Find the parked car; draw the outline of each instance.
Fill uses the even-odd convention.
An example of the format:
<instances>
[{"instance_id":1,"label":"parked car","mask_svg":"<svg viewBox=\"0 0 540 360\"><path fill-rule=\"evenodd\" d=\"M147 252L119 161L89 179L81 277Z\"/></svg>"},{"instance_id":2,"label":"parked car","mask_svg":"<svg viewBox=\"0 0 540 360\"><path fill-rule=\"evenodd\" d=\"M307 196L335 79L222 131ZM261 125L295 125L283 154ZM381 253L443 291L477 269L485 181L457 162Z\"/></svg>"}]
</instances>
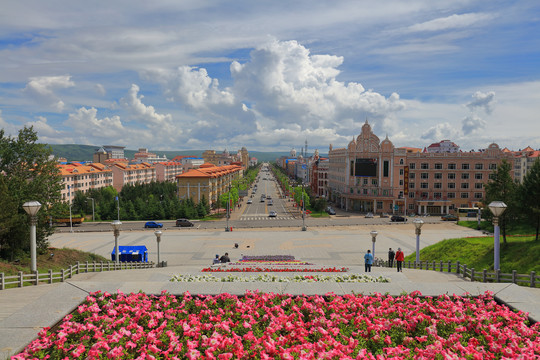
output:
<instances>
[{"instance_id":1,"label":"parked car","mask_svg":"<svg viewBox=\"0 0 540 360\"><path fill-rule=\"evenodd\" d=\"M248 199L247 202L247 204L252 204L253 201L250 199Z\"/></svg>"},{"instance_id":2,"label":"parked car","mask_svg":"<svg viewBox=\"0 0 540 360\"><path fill-rule=\"evenodd\" d=\"M176 226L179 227L192 227L195 225L192 222L187 219L177 219L176 222Z\"/></svg>"},{"instance_id":3,"label":"parked car","mask_svg":"<svg viewBox=\"0 0 540 360\"><path fill-rule=\"evenodd\" d=\"M153 221L148 221L150 222L146 222L144 226L146 228L162 228L164 224Z\"/></svg>"},{"instance_id":4,"label":"parked car","mask_svg":"<svg viewBox=\"0 0 540 360\"><path fill-rule=\"evenodd\" d=\"M270 205L268 206L273 205L273 201L272 200L268 200L267 203L267 205Z\"/></svg>"},{"instance_id":5,"label":"parked car","mask_svg":"<svg viewBox=\"0 0 540 360\"><path fill-rule=\"evenodd\" d=\"M365 215L365 218L373 218L374 217L373 213L369 212Z\"/></svg>"},{"instance_id":6,"label":"parked car","mask_svg":"<svg viewBox=\"0 0 540 360\"><path fill-rule=\"evenodd\" d=\"M459 218L455 215L451 214L447 214L442 216L441 215L441 220L446 221L457 221L458 219Z\"/></svg>"},{"instance_id":7,"label":"parked car","mask_svg":"<svg viewBox=\"0 0 540 360\"><path fill-rule=\"evenodd\" d=\"M329 215L336 215L336 213L334 209L330 207L328 207L327 206L326 211Z\"/></svg>"},{"instance_id":8,"label":"parked car","mask_svg":"<svg viewBox=\"0 0 540 360\"><path fill-rule=\"evenodd\" d=\"M269 212L269 217L277 217L277 212L272 210L272 211Z\"/></svg>"},{"instance_id":9,"label":"parked car","mask_svg":"<svg viewBox=\"0 0 540 360\"><path fill-rule=\"evenodd\" d=\"M407 220L408 219L402 216L395 215L391 217L391 222L406 222Z\"/></svg>"}]
</instances>

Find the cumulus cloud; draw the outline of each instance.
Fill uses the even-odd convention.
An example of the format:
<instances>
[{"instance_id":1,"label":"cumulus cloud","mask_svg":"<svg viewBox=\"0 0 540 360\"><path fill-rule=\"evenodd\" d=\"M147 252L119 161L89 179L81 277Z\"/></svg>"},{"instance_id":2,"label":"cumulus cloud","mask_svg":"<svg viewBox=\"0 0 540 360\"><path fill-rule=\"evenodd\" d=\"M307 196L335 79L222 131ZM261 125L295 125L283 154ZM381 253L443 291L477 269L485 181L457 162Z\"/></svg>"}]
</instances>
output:
<instances>
[{"instance_id":1,"label":"cumulus cloud","mask_svg":"<svg viewBox=\"0 0 540 360\"><path fill-rule=\"evenodd\" d=\"M140 89L138 85L132 84L127 96L119 101L135 118L152 124L163 126L171 122L172 118L171 114L160 114L156 112L154 106L146 106L142 101L144 96L138 94Z\"/></svg>"},{"instance_id":2,"label":"cumulus cloud","mask_svg":"<svg viewBox=\"0 0 540 360\"><path fill-rule=\"evenodd\" d=\"M490 20L494 17L492 14L480 13L468 13L466 14L454 14L450 16L442 18L439 18L424 22L412 25L407 28L408 32L440 31L444 30L464 28L479 24Z\"/></svg>"},{"instance_id":3,"label":"cumulus cloud","mask_svg":"<svg viewBox=\"0 0 540 360\"><path fill-rule=\"evenodd\" d=\"M63 111L65 106L64 102L55 94L55 90L63 89L75 86L75 83L71 80L71 76L67 75L62 76L53 76L31 77L23 91L36 100L39 103L59 112Z\"/></svg>"},{"instance_id":4,"label":"cumulus cloud","mask_svg":"<svg viewBox=\"0 0 540 360\"><path fill-rule=\"evenodd\" d=\"M477 116L473 114L471 114L463 119L462 122L462 130L465 135L468 135L479 132L481 130L485 129L486 125L486 121Z\"/></svg>"},{"instance_id":5,"label":"cumulus cloud","mask_svg":"<svg viewBox=\"0 0 540 360\"><path fill-rule=\"evenodd\" d=\"M493 109L492 106L495 96L495 92L491 91L486 93L480 91L476 91L472 96L473 100L466 105L471 111L475 111L476 109L481 108L488 114L492 114L491 113Z\"/></svg>"},{"instance_id":6,"label":"cumulus cloud","mask_svg":"<svg viewBox=\"0 0 540 360\"><path fill-rule=\"evenodd\" d=\"M454 126L449 123L445 122L444 123L440 123L430 128L423 133L422 132L421 138L425 140L432 141L440 141L443 139L453 139L459 136L459 130Z\"/></svg>"}]
</instances>

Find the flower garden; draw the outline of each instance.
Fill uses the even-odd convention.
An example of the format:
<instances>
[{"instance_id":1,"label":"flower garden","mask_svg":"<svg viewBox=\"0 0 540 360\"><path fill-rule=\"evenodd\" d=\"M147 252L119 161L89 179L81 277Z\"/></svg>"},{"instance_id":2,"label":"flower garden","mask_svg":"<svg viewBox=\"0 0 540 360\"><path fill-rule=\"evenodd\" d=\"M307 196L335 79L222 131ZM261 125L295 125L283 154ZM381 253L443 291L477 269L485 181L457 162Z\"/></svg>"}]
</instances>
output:
<instances>
[{"instance_id":1,"label":"flower garden","mask_svg":"<svg viewBox=\"0 0 540 360\"><path fill-rule=\"evenodd\" d=\"M389 278L382 276L374 276L362 274L322 275L318 274L310 275L278 276L271 274L265 273L254 276L241 276L229 274L227 276L219 277L209 274L200 275L180 274L175 275L169 280L172 282L323 282L370 283L377 282L386 283L390 281Z\"/></svg>"},{"instance_id":2,"label":"flower garden","mask_svg":"<svg viewBox=\"0 0 540 360\"><path fill-rule=\"evenodd\" d=\"M267 293L247 292L243 297L224 294L213 296L193 296L188 293L178 296L165 293L155 296L142 293L114 295L98 292L92 294L54 330L46 328L41 331L38 338L13 359L276 359L496 359L505 358L536 359L540 357L540 324L529 325L525 314L514 312L496 303L490 293L477 297L442 296L435 298L422 296L418 292L396 297L385 295L366 296L354 294L339 296L332 294L321 296L296 296Z\"/></svg>"},{"instance_id":3,"label":"flower garden","mask_svg":"<svg viewBox=\"0 0 540 360\"><path fill-rule=\"evenodd\" d=\"M349 269L345 267L313 267L314 264L299 260L297 260L291 255L272 255L250 256L242 255L242 258L235 262L208 267L202 269L201 272L347 272Z\"/></svg>"}]
</instances>

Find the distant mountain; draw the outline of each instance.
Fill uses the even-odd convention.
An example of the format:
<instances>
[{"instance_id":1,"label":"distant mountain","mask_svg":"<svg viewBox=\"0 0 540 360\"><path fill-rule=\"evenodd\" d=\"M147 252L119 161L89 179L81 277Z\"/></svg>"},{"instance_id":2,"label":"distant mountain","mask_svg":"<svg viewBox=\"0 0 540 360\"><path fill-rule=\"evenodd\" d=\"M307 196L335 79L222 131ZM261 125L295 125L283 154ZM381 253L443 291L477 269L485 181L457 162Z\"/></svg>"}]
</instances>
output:
<instances>
[{"instance_id":1,"label":"distant mountain","mask_svg":"<svg viewBox=\"0 0 540 360\"><path fill-rule=\"evenodd\" d=\"M52 154L56 156L65 158L69 161L92 161L94 152L102 146L69 144L49 144L52 150ZM169 160L179 155L191 155L201 157L204 150L191 150L165 151L153 150L149 149L149 151L161 157L166 156ZM289 155L289 152L271 152L249 151L249 156L257 158L259 162L272 162L280 157ZM125 156L129 159L133 159L135 154L139 150L131 150L125 149Z\"/></svg>"}]
</instances>

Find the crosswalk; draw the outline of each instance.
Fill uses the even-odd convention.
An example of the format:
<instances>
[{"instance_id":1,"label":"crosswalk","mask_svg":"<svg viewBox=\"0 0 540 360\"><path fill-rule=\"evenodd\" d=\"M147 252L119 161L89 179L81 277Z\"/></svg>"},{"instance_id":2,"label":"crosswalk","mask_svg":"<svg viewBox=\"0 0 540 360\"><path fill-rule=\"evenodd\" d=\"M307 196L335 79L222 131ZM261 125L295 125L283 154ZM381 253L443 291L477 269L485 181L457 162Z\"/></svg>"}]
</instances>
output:
<instances>
[{"instance_id":1,"label":"crosswalk","mask_svg":"<svg viewBox=\"0 0 540 360\"><path fill-rule=\"evenodd\" d=\"M290 220L295 218L292 216L284 216L270 217L267 215L260 215L256 216L250 215L242 215L240 218L241 221L245 221L264 220Z\"/></svg>"}]
</instances>

